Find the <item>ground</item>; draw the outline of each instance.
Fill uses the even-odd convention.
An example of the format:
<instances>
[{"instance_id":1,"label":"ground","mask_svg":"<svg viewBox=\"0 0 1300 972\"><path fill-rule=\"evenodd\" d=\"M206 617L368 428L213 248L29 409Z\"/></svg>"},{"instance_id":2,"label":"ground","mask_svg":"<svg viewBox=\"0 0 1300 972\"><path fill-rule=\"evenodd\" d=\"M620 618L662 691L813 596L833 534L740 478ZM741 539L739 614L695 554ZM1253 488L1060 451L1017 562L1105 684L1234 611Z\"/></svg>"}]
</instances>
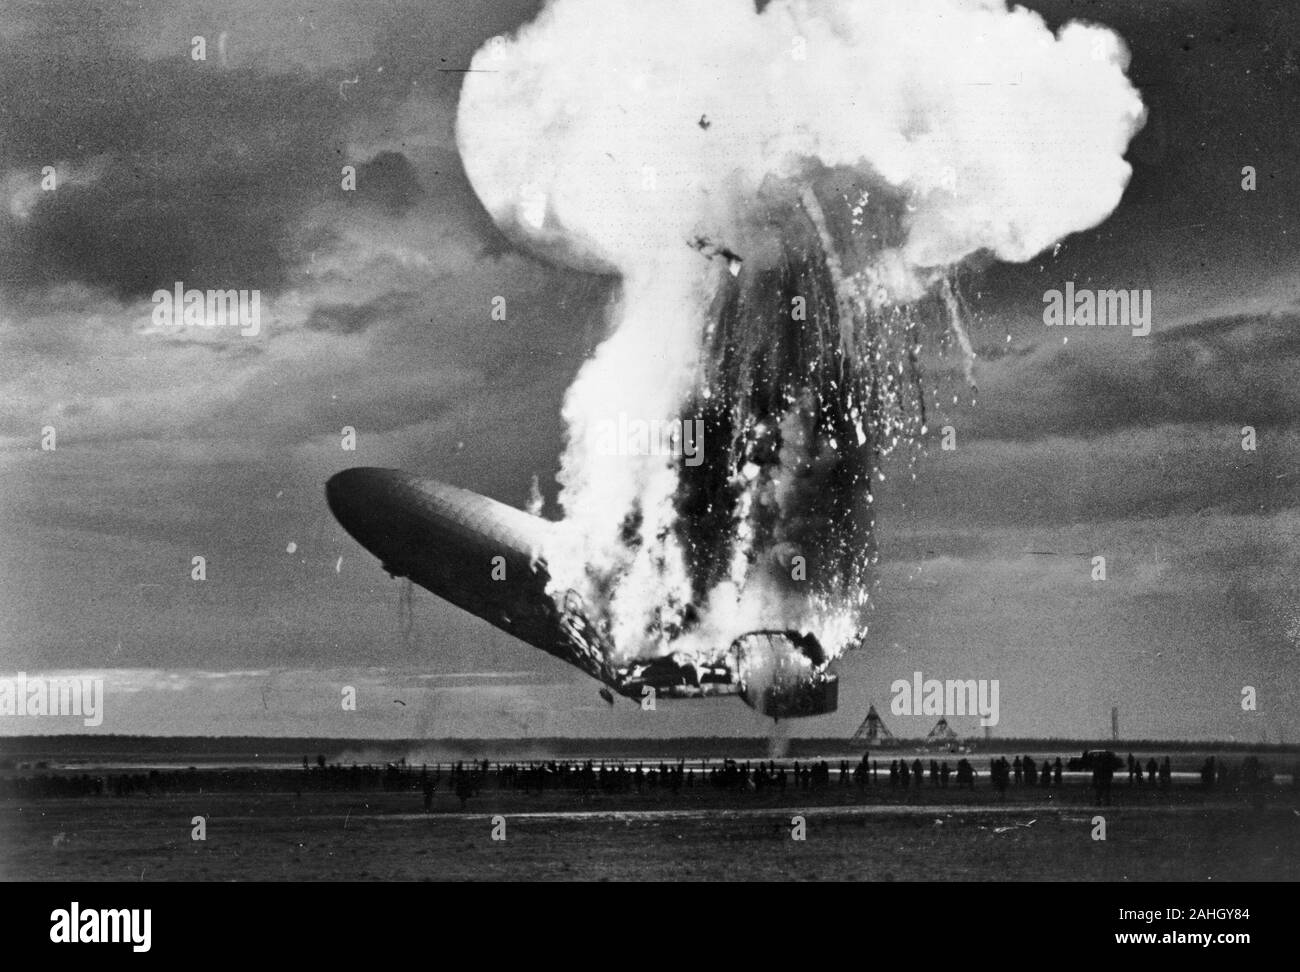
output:
<instances>
[{"instance_id":1,"label":"ground","mask_svg":"<svg viewBox=\"0 0 1300 972\"><path fill-rule=\"evenodd\" d=\"M1132 794L1117 786L1114 806L1097 809L1085 784L1057 790L1050 800L1036 791L1012 791L1004 801L991 791L912 790L833 788L821 793L757 794L718 791L700 786L676 795L663 791L582 797L573 792L486 791L470 799L464 813L454 795L439 791L426 814L420 793L211 793L121 797L11 798L0 800L0 878L8 880L791 880L1300 880L1300 806L1294 788L1273 787L1258 796L1204 792L1193 786ZM204 816L206 840L192 840L195 816ZM795 816L804 817L806 840L793 840ZM1097 814L1105 817L1105 840L1095 840Z\"/></svg>"}]
</instances>

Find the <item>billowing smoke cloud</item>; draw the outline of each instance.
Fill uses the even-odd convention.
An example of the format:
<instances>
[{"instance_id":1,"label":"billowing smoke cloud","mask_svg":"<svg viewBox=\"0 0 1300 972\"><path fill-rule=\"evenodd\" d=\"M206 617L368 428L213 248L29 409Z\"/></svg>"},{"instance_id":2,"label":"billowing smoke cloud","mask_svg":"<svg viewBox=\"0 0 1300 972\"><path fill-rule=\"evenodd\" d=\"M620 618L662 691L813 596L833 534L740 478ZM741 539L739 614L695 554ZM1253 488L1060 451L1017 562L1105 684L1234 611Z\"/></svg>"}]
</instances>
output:
<instances>
[{"instance_id":1,"label":"billowing smoke cloud","mask_svg":"<svg viewBox=\"0 0 1300 972\"><path fill-rule=\"evenodd\" d=\"M1115 208L1130 174L1122 153L1144 117L1141 101L1125 76L1127 51L1105 28L1070 23L1054 36L1038 15L995 0L778 0L757 10L751 0L704 0L668 5L626 0L554 0L512 39L495 38L476 54L462 90L457 134L467 173L485 207L512 239L549 259L622 278L607 338L577 376L563 409L569 436L561 477L568 548L547 552L557 592L576 591L623 657L702 649L757 626L813 630L833 655L858 638L872 557L872 480L882 453L924 430L917 353L926 315L951 316L960 305L946 280L954 264L981 250L1010 261L1025 261L1063 236L1094 226ZM598 430L623 417L633 422L702 419L704 463L692 470L676 459L598 448Z\"/></svg>"}]
</instances>

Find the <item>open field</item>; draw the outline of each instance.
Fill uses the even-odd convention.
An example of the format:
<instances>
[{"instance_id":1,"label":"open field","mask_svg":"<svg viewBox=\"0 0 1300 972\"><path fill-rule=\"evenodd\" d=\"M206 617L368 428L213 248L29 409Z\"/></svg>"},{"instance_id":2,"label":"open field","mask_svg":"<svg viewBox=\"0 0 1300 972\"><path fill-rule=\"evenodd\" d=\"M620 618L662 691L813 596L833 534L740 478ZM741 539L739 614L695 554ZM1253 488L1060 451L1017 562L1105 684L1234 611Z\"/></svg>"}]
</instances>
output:
<instances>
[{"instance_id":1,"label":"open field","mask_svg":"<svg viewBox=\"0 0 1300 972\"><path fill-rule=\"evenodd\" d=\"M92 744L51 737L5 740L0 777L0 878L22 880L833 880L1300 880L1300 789L1293 784L1295 749L1173 745L1133 746L1140 759L1172 755L1168 784L1131 784L1124 769L1115 774L1111 806L1097 808L1089 772L1066 772L1049 786L1014 784L1002 795L989 783L989 763L998 749L969 754L977 774L973 790L937 784L928 772L931 759L954 764L962 755L905 746L873 750L880 772L864 781L851 774L862 751L799 740L758 779L764 741L631 741L518 742L495 753L480 744L454 755L443 746L316 740L202 740L95 739ZM889 785L889 761L920 758L928 773L909 787ZM1017 750L1066 763L1087 744L1039 741ZM504 761L485 766L439 762L475 752ZM1200 769L1211 755L1224 775L1204 786ZM828 757L821 778L807 778L814 754ZM202 816L207 839L193 840L194 818ZM793 839L794 817L803 817L806 840ZM1242 770L1260 759L1263 772L1247 781ZM1105 840L1094 840L1097 814L1105 816ZM741 761L729 767L718 758L730 748Z\"/></svg>"},{"instance_id":2,"label":"open field","mask_svg":"<svg viewBox=\"0 0 1300 972\"><path fill-rule=\"evenodd\" d=\"M210 792L121 797L9 798L0 801L0 878L15 880L701 880L1286 880L1300 880L1300 802L1293 787L1269 787L1254 794L1210 793L1189 785L1131 793L1117 785L1114 805L1098 810L1086 784L1045 791L1013 788L1004 799L986 787L974 791L831 788L818 793L736 793L701 787L679 792L604 793L485 791L469 799L465 813L452 793L438 792L426 813L420 793L403 792ZM1106 816L1106 840L1092 840L1094 814ZM206 841L191 840L194 816L206 819ZM792 816L806 820L806 840L792 840ZM505 818L505 840L492 840L495 815Z\"/></svg>"}]
</instances>

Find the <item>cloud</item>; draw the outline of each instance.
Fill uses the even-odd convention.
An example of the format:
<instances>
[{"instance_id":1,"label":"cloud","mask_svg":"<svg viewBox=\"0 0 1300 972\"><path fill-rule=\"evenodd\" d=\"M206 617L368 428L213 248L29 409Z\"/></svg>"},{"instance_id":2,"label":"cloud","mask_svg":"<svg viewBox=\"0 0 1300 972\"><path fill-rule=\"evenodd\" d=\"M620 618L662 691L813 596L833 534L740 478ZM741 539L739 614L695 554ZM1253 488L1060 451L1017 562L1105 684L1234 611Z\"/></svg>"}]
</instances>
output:
<instances>
[{"instance_id":1,"label":"cloud","mask_svg":"<svg viewBox=\"0 0 1300 972\"><path fill-rule=\"evenodd\" d=\"M1293 379L1300 365L1300 314L1294 312L1220 317L1156 333L1147 338L1094 339L1094 332L1081 332L1067 345L1044 343L1032 352L1006 355L983 366L979 373L980 395L978 406L947 411L968 438L1032 440L1054 437L1091 438L1123 430L1147 429L1173 423L1216 425L1238 429L1244 425L1272 428L1292 425L1300 411L1300 388Z\"/></svg>"},{"instance_id":2,"label":"cloud","mask_svg":"<svg viewBox=\"0 0 1300 972\"><path fill-rule=\"evenodd\" d=\"M411 209L423 192L413 166L401 152L383 151L367 162L357 166L357 199L375 205L392 215L399 215Z\"/></svg>"},{"instance_id":3,"label":"cloud","mask_svg":"<svg viewBox=\"0 0 1300 972\"><path fill-rule=\"evenodd\" d=\"M21 293L75 280L125 299L142 296L180 280L191 286L277 289L283 286L304 245L305 217L311 206L337 190L337 148L343 143L342 116L327 85L304 77L221 70L179 61L144 63L97 44L63 58L18 42L0 45L0 82L6 89L11 136L0 149L0 170L76 169L93 161L99 177L79 182L69 179L17 216L10 212L0 218L0 287Z\"/></svg>"},{"instance_id":4,"label":"cloud","mask_svg":"<svg viewBox=\"0 0 1300 972\"><path fill-rule=\"evenodd\" d=\"M311 330L345 334L358 333L377 323L409 301L411 295L387 294L382 297L364 304L323 304L315 307L307 319L305 326Z\"/></svg>"}]
</instances>

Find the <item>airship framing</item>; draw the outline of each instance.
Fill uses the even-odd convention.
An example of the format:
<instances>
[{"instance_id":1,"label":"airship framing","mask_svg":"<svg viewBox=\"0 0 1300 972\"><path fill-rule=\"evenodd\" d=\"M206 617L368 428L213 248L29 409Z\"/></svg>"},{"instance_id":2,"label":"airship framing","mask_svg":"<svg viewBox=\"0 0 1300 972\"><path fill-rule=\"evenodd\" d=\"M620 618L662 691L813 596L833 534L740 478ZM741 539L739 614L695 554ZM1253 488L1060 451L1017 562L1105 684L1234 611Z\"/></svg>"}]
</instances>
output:
<instances>
[{"instance_id":1,"label":"airship framing","mask_svg":"<svg viewBox=\"0 0 1300 972\"><path fill-rule=\"evenodd\" d=\"M580 595L570 590L560 599L550 594L545 552L557 524L473 492L392 469L352 468L334 475L326 484L326 502L338 522L395 577L408 579L460 608L578 668L621 695L639 700L653 692L658 699L739 696L747 705L774 719L818 715L836 711L838 676L826 671L826 655L814 636L794 631L760 630L743 633L707 658L675 653L617 664L610 639L591 622Z\"/></svg>"}]
</instances>

